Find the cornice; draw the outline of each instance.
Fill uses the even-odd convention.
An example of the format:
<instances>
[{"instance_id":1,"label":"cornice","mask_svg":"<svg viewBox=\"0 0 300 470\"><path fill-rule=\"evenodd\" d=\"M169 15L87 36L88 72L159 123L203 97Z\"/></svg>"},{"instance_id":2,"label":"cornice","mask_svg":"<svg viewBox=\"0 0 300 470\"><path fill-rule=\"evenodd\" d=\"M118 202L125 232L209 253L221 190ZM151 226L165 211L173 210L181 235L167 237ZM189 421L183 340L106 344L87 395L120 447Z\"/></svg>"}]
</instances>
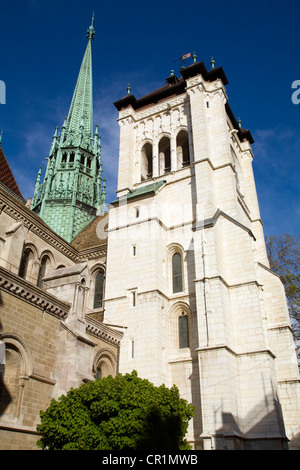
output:
<instances>
[{"instance_id":1,"label":"cornice","mask_svg":"<svg viewBox=\"0 0 300 470\"><path fill-rule=\"evenodd\" d=\"M102 244L97 246L85 249L79 250L77 253L77 260L81 262L81 261L100 258L106 256L107 252L107 244Z\"/></svg>"},{"instance_id":2,"label":"cornice","mask_svg":"<svg viewBox=\"0 0 300 470\"><path fill-rule=\"evenodd\" d=\"M0 186L0 215L3 211L18 222L22 222L27 229L41 238L47 243L70 259L72 261L76 263L86 259L96 259L94 258L105 256L107 248L105 244L82 250L78 250L53 231L43 220L26 206L11 196L5 189Z\"/></svg>"},{"instance_id":3,"label":"cornice","mask_svg":"<svg viewBox=\"0 0 300 470\"><path fill-rule=\"evenodd\" d=\"M85 319L86 323L86 332L103 340L111 344L118 345L116 346L120 345L120 342L124 334L120 332L113 329L102 323L97 322L87 316L86 317Z\"/></svg>"},{"instance_id":4,"label":"cornice","mask_svg":"<svg viewBox=\"0 0 300 470\"><path fill-rule=\"evenodd\" d=\"M13 198L5 191L0 186L0 213L3 211L9 215L17 221L22 222L27 229L39 236L53 247L57 249L72 260L76 261L78 254L77 250L72 247L71 245L58 235L38 216L27 207L23 205Z\"/></svg>"},{"instance_id":5,"label":"cornice","mask_svg":"<svg viewBox=\"0 0 300 470\"><path fill-rule=\"evenodd\" d=\"M63 319L67 318L71 306L68 302L64 302L36 286L33 285L19 276L17 276L1 267L0 268L0 289L20 298L25 301L34 305L42 310L55 316L58 318Z\"/></svg>"}]
</instances>

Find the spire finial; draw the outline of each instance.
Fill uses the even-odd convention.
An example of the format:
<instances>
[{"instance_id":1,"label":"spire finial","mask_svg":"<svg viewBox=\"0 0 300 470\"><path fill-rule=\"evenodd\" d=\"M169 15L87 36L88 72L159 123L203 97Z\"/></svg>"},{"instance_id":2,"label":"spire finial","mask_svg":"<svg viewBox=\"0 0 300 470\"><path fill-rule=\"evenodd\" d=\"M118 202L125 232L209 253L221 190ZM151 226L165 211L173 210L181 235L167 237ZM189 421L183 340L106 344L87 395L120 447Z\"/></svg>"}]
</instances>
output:
<instances>
[{"instance_id":1,"label":"spire finial","mask_svg":"<svg viewBox=\"0 0 300 470\"><path fill-rule=\"evenodd\" d=\"M211 57L211 61L210 64L211 62L211 67L214 68L215 66L215 61L213 57Z\"/></svg>"},{"instance_id":2,"label":"spire finial","mask_svg":"<svg viewBox=\"0 0 300 470\"><path fill-rule=\"evenodd\" d=\"M193 62L195 63L197 60L197 56L194 50L193 55Z\"/></svg>"},{"instance_id":3,"label":"spire finial","mask_svg":"<svg viewBox=\"0 0 300 470\"><path fill-rule=\"evenodd\" d=\"M0 146L2 142L3 129L2 128L0 135Z\"/></svg>"},{"instance_id":4,"label":"spire finial","mask_svg":"<svg viewBox=\"0 0 300 470\"><path fill-rule=\"evenodd\" d=\"M127 90L127 94L131 94L131 87L129 83L128 82Z\"/></svg>"},{"instance_id":5,"label":"spire finial","mask_svg":"<svg viewBox=\"0 0 300 470\"><path fill-rule=\"evenodd\" d=\"M90 40L94 39L95 35L95 30L93 26L94 20L94 13L93 11L92 22L87 31L87 38Z\"/></svg>"}]
</instances>

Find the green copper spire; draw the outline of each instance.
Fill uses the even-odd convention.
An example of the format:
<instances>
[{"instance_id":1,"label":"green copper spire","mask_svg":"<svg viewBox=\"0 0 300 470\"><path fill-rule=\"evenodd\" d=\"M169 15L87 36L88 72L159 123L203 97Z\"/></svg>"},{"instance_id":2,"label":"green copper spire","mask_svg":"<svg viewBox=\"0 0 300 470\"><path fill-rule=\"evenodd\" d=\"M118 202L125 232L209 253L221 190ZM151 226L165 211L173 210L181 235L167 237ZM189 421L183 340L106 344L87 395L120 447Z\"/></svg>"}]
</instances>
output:
<instances>
[{"instance_id":1,"label":"green copper spire","mask_svg":"<svg viewBox=\"0 0 300 470\"><path fill-rule=\"evenodd\" d=\"M65 117L60 134L57 127L52 140L45 176L43 183L39 182L42 174L40 169L37 177L32 205L32 210L36 213L55 231L70 243L77 234L102 211L105 204L105 183L102 178L101 145L97 125L93 134L93 108L91 42L95 35L95 30L93 25L94 14L91 25L87 31L88 42L81 65L67 118Z\"/></svg>"},{"instance_id":2,"label":"green copper spire","mask_svg":"<svg viewBox=\"0 0 300 470\"><path fill-rule=\"evenodd\" d=\"M87 31L88 42L82 62L73 96L65 126L65 139L68 139L68 143L75 145L77 144L79 139L89 145L93 137L93 95L92 72L92 63L91 42L95 35L95 31L93 26L94 16L93 16L91 25ZM80 131L81 126L83 130Z\"/></svg>"}]
</instances>

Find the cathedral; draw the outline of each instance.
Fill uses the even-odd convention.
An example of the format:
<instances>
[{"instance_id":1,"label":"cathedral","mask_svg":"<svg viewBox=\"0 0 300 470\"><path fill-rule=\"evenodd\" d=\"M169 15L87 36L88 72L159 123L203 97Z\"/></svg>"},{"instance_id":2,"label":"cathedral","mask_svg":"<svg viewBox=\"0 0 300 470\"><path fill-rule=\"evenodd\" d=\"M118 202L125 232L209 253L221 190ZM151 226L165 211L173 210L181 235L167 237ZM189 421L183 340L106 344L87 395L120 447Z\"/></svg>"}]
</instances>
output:
<instances>
[{"instance_id":1,"label":"cathedral","mask_svg":"<svg viewBox=\"0 0 300 470\"><path fill-rule=\"evenodd\" d=\"M115 201L106 201L106 188L102 170L100 133L93 121L92 45L95 34L93 24L87 29L87 44L67 117L54 134L45 171L38 170L32 199L24 200L1 145L0 155L0 450L37 450L39 412L47 408L51 400L88 381L135 370L156 385L177 386L182 397L195 406L195 417L190 421L187 438L194 450L239 450L300 449L300 379L284 288L280 278L270 270L252 167L254 141L250 131L242 127L230 108L226 91L228 80L222 67L215 67L213 59L209 70L193 53L192 64L181 68L179 77L172 71L162 87L137 99L130 91L115 103L120 131L118 178Z\"/></svg>"}]
</instances>

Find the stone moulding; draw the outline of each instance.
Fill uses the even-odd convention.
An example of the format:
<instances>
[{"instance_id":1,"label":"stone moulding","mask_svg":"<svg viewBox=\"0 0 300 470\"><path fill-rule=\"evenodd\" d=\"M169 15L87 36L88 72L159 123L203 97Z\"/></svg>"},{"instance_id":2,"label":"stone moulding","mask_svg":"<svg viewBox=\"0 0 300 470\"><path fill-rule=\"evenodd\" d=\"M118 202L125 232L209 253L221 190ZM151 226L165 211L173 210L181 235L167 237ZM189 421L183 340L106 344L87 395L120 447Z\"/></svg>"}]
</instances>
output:
<instances>
[{"instance_id":1,"label":"stone moulding","mask_svg":"<svg viewBox=\"0 0 300 470\"><path fill-rule=\"evenodd\" d=\"M0 289L8 292L13 295L33 304L42 310L55 316L61 319L67 318L71 304L63 302L51 295L21 278L5 270L4 268L0 267Z\"/></svg>"},{"instance_id":2,"label":"stone moulding","mask_svg":"<svg viewBox=\"0 0 300 470\"><path fill-rule=\"evenodd\" d=\"M84 250L78 250L58 235L49 227L33 212L23 204L13 198L0 186L0 214L3 211L13 218L17 222L23 223L26 228L44 240L75 263L87 259L94 259L100 256L106 256L106 245L104 244Z\"/></svg>"},{"instance_id":3,"label":"stone moulding","mask_svg":"<svg viewBox=\"0 0 300 470\"><path fill-rule=\"evenodd\" d=\"M106 325L97 323L95 322L91 319L87 317L86 318L86 332L97 337L102 339L105 341L109 342L111 344L120 345L120 342L123 335L122 333L111 328Z\"/></svg>"},{"instance_id":4,"label":"stone moulding","mask_svg":"<svg viewBox=\"0 0 300 470\"><path fill-rule=\"evenodd\" d=\"M0 187L0 205L2 210L18 222L22 222L26 228L34 233L72 260L76 262L78 252L72 246L49 228L40 218L27 207L9 195L4 189Z\"/></svg>"}]
</instances>

